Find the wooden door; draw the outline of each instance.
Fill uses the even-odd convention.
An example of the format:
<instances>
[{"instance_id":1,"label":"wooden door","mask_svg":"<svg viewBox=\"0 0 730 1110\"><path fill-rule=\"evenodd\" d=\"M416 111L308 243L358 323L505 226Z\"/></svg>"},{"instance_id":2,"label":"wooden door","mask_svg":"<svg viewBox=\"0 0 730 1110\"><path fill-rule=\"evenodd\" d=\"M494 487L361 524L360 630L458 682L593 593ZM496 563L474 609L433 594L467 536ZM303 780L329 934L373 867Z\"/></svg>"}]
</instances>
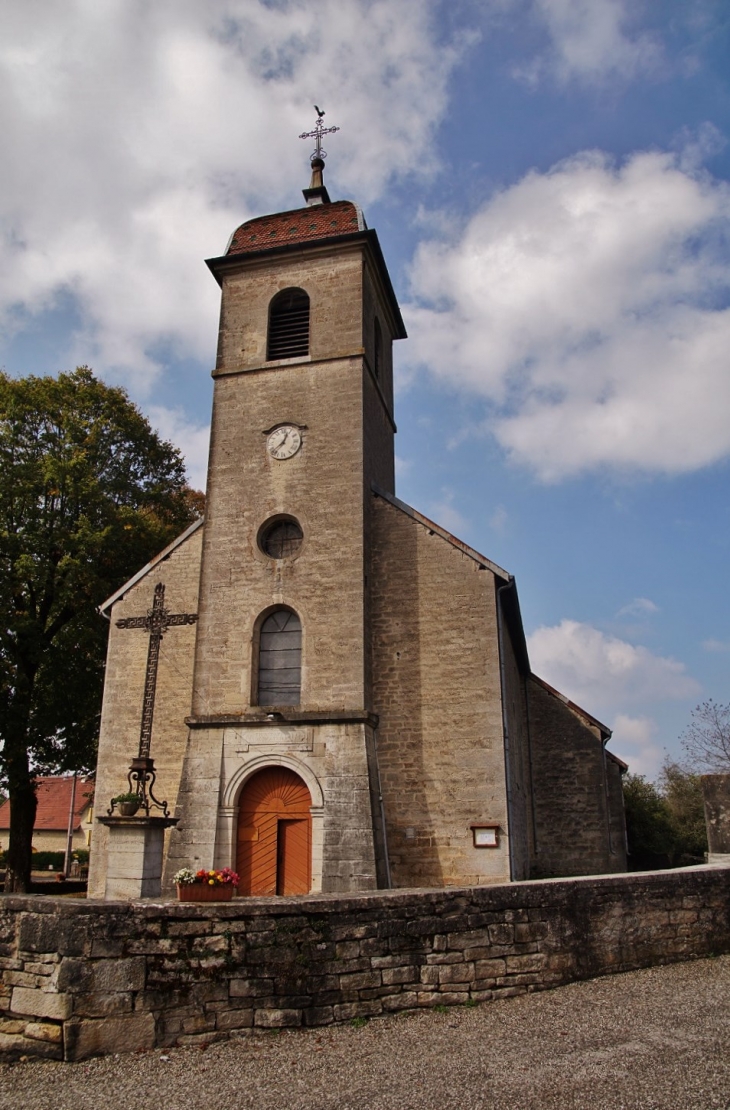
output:
<instances>
[{"instance_id":1,"label":"wooden door","mask_svg":"<svg viewBox=\"0 0 730 1110\"><path fill-rule=\"evenodd\" d=\"M311 887L311 798L308 788L301 778L287 768L271 767L258 772L245 786L240 797L236 870L240 875L239 893L244 895L295 894L308 893Z\"/></svg>"}]
</instances>

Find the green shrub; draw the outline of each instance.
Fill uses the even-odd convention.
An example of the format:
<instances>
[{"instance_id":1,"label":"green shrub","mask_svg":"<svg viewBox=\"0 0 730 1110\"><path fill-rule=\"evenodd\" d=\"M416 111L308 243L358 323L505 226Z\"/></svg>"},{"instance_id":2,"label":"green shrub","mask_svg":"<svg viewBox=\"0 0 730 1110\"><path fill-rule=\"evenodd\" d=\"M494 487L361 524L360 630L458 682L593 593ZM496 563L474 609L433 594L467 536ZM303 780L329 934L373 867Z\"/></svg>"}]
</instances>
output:
<instances>
[{"instance_id":1,"label":"green shrub","mask_svg":"<svg viewBox=\"0 0 730 1110\"><path fill-rule=\"evenodd\" d=\"M638 870L684 866L704 862L707 843L700 778L674 762L666 760L657 784L649 782L643 776L627 774L623 782L630 870Z\"/></svg>"},{"instance_id":2,"label":"green shrub","mask_svg":"<svg viewBox=\"0 0 730 1110\"><path fill-rule=\"evenodd\" d=\"M56 871L62 871L65 858L65 852L61 851L37 851L32 853L32 871L44 871L49 870L49 864Z\"/></svg>"},{"instance_id":3,"label":"green shrub","mask_svg":"<svg viewBox=\"0 0 730 1110\"><path fill-rule=\"evenodd\" d=\"M48 871L50 864L54 871L63 871L65 856L65 851L37 851L32 853L32 871ZM81 868L88 866L89 849L74 849L72 853L72 860L76 860ZM0 851L0 870L5 868L5 852Z\"/></svg>"}]
</instances>

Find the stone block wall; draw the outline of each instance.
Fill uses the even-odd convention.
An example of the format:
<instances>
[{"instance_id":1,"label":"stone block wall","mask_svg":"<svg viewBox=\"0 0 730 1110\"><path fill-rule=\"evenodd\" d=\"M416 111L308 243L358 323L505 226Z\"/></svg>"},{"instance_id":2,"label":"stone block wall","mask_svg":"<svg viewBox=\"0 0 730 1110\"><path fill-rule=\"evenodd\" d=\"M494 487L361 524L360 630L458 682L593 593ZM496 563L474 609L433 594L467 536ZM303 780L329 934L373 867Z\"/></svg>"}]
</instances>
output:
<instances>
[{"instance_id":1,"label":"stone block wall","mask_svg":"<svg viewBox=\"0 0 730 1110\"><path fill-rule=\"evenodd\" d=\"M625 871L626 854L621 776L617 762L604 756L600 731L591 727L559 696L532 675L528 687L536 840L531 874L542 877L580 875L590 871L594 874Z\"/></svg>"},{"instance_id":2,"label":"stone block wall","mask_svg":"<svg viewBox=\"0 0 730 1110\"><path fill-rule=\"evenodd\" d=\"M502 882L510 879L504 752L494 574L422 523L380 496L372 500L372 555L369 591L373 661L373 707L379 718L377 742L393 885L405 888ZM498 849L474 849L471 824L498 824L500 836Z\"/></svg>"},{"instance_id":3,"label":"stone block wall","mask_svg":"<svg viewBox=\"0 0 730 1110\"><path fill-rule=\"evenodd\" d=\"M489 1001L613 972L730 951L730 868L701 867L676 871L433 891L384 891L350 897L312 896L296 899L241 899L227 904L109 903L8 896L0 900L0 1052L77 1060L97 1054L209 1043L263 1029L321 1025L419 1007Z\"/></svg>"}]
</instances>

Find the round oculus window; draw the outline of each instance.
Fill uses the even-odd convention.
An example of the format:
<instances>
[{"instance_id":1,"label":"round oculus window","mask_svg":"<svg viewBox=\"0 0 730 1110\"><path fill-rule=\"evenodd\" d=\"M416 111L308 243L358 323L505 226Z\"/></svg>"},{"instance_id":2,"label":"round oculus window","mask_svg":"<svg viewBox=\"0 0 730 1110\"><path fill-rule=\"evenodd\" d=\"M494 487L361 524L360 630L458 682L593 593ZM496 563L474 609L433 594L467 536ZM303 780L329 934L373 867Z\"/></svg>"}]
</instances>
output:
<instances>
[{"instance_id":1,"label":"round oculus window","mask_svg":"<svg viewBox=\"0 0 730 1110\"><path fill-rule=\"evenodd\" d=\"M280 518L264 526L260 534L259 544L263 553L274 559L281 559L294 556L299 552L303 538L303 532L296 520Z\"/></svg>"}]
</instances>

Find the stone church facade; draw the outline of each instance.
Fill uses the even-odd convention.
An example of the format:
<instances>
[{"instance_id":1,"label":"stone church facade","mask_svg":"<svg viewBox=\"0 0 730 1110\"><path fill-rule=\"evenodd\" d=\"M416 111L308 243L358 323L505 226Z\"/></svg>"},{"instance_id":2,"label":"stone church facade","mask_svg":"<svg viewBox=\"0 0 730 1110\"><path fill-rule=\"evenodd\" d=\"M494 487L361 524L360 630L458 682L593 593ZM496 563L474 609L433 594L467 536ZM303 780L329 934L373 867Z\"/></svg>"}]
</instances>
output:
<instances>
[{"instance_id":1,"label":"stone church facade","mask_svg":"<svg viewBox=\"0 0 730 1110\"><path fill-rule=\"evenodd\" d=\"M331 202L316 173L304 208L248 221L236 231L225 255L207 262L222 291L205 515L103 605L110 631L96 788L98 804L125 789L128 768L137 748L148 661L148 633L138 625L162 583L166 612L187 615L163 633L157 665L150 747L157 776L155 787L180 820L165 833L163 894L172 893L172 876L179 867L233 867L241 876L240 894L292 894L493 883L538 876L602 873L626 870L620 761L606 751L609 730L531 673L514 577L395 497L392 344L406 333L377 238L354 203ZM92 849L89 895L114 897L109 881L109 828L97 822Z\"/></svg>"}]
</instances>

